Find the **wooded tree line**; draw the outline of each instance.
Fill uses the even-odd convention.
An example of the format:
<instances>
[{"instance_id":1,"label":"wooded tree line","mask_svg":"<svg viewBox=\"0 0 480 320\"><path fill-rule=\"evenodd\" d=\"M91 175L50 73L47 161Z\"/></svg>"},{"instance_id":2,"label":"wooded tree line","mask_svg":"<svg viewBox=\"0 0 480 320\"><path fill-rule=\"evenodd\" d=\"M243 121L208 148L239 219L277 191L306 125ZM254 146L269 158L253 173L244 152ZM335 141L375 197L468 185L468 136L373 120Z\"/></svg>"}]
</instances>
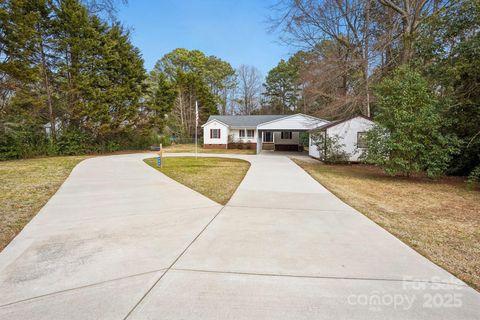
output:
<instances>
[{"instance_id":1,"label":"wooded tree line","mask_svg":"<svg viewBox=\"0 0 480 320\"><path fill-rule=\"evenodd\" d=\"M172 136L176 139L191 139L195 133L195 104L199 107L201 125L211 114L242 113L249 114L258 108L260 102L257 95L261 82L261 77L257 69L251 66L241 66L235 71L229 63L214 56L208 56L197 50L175 49L161 58L150 73L146 73L139 50L132 45L128 33L115 19L114 1L44 0L8 0L0 3L0 159L18 158L39 155L74 154L145 148L153 144L170 143Z\"/></svg>"},{"instance_id":2,"label":"wooded tree line","mask_svg":"<svg viewBox=\"0 0 480 320\"><path fill-rule=\"evenodd\" d=\"M164 115L156 119L165 125L163 134L189 138L193 137L195 130L195 104L198 103L200 114L200 123L204 123L210 114L249 114L258 113L261 103L262 77L258 69L253 66L241 65L235 70L229 63L214 56L207 56L199 50L190 50L178 48L163 56L158 62L148 76L148 84L149 92L147 96L147 102L154 110L156 105Z\"/></svg>"},{"instance_id":3,"label":"wooded tree line","mask_svg":"<svg viewBox=\"0 0 480 320\"><path fill-rule=\"evenodd\" d=\"M235 83L234 79L235 71L230 64L214 56L207 56L200 51L178 48L163 56L155 65L148 77L148 93L146 97L146 103L157 116L153 117L157 120L156 127L161 128L165 136L173 135L179 138L192 138L195 133L196 104L198 104L200 125L205 122L209 115L221 112L225 113L227 108L229 91L234 87Z\"/></svg>"},{"instance_id":4,"label":"wooded tree line","mask_svg":"<svg viewBox=\"0 0 480 320\"><path fill-rule=\"evenodd\" d=\"M389 167L392 174L409 174L413 172L467 174L480 164L480 69L478 65L480 61L480 0L450 1L432 0L285 0L279 2L271 19L271 26L281 33L283 41L290 45L295 44L301 49L288 60L282 61L267 75L264 94L264 102L259 113L285 113L302 112L333 120L359 114L373 117L381 129L387 131L389 139L380 140L381 135L372 137L369 162L385 165L386 158L398 163Z\"/></svg>"},{"instance_id":5,"label":"wooded tree line","mask_svg":"<svg viewBox=\"0 0 480 320\"><path fill-rule=\"evenodd\" d=\"M371 84L377 82L398 66L411 63L420 56L416 52L423 41L421 37L422 30L435 24L432 20L455 8L451 1L431 0L408 0L404 1L388 0L281 0L276 7L276 12L271 19L272 28L279 30L283 41L290 45L296 45L304 49L293 56L288 62L291 68L296 69L297 84L296 91L302 91L307 106L323 116L333 116L340 117L353 113L360 113L369 116L372 112ZM280 65L271 72L278 73ZM272 84L267 81L267 87Z\"/></svg>"},{"instance_id":6,"label":"wooded tree line","mask_svg":"<svg viewBox=\"0 0 480 320\"><path fill-rule=\"evenodd\" d=\"M122 148L132 148L145 144L144 132L136 131L144 128L145 119L140 100L144 92L145 71L139 50L131 44L128 33L119 23L103 21L78 0L7 0L0 3L0 158L14 158L45 154L74 154L92 151L108 151Z\"/></svg>"}]
</instances>

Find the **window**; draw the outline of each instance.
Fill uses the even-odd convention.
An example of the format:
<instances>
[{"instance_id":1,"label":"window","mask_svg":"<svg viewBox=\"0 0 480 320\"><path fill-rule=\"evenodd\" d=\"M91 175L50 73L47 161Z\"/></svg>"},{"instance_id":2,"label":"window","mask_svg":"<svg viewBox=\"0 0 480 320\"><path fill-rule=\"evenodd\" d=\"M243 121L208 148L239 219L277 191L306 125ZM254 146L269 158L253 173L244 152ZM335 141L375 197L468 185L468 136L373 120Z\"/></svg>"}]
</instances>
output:
<instances>
[{"instance_id":1,"label":"window","mask_svg":"<svg viewBox=\"0 0 480 320\"><path fill-rule=\"evenodd\" d=\"M267 132L263 132L263 142L273 142L273 136L272 132L268 132L267 130Z\"/></svg>"},{"instance_id":2,"label":"window","mask_svg":"<svg viewBox=\"0 0 480 320\"><path fill-rule=\"evenodd\" d=\"M292 139L292 132L281 132L281 139L289 140Z\"/></svg>"},{"instance_id":3,"label":"window","mask_svg":"<svg viewBox=\"0 0 480 320\"><path fill-rule=\"evenodd\" d=\"M365 139L366 139L366 132L357 132L357 147L360 148L365 148L367 147Z\"/></svg>"},{"instance_id":4,"label":"window","mask_svg":"<svg viewBox=\"0 0 480 320\"><path fill-rule=\"evenodd\" d=\"M245 131L246 130L243 129L239 130L239 136L240 138L244 138L245 136Z\"/></svg>"},{"instance_id":5,"label":"window","mask_svg":"<svg viewBox=\"0 0 480 320\"><path fill-rule=\"evenodd\" d=\"M220 129L210 129L210 138L213 139L220 139L221 136Z\"/></svg>"},{"instance_id":6,"label":"window","mask_svg":"<svg viewBox=\"0 0 480 320\"><path fill-rule=\"evenodd\" d=\"M247 130L247 137L249 138L253 138L254 136L254 130L249 130L251 129Z\"/></svg>"}]
</instances>

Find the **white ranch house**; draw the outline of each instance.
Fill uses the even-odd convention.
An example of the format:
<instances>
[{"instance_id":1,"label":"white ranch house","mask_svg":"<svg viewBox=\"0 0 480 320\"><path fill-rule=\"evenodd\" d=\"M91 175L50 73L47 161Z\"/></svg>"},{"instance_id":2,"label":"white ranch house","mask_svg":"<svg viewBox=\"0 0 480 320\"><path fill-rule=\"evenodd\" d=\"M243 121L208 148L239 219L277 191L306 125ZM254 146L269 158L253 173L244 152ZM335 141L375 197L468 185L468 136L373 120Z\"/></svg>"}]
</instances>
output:
<instances>
[{"instance_id":1,"label":"white ranch house","mask_svg":"<svg viewBox=\"0 0 480 320\"><path fill-rule=\"evenodd\" d=\"M361 151L357 146L361 142L362 134L373 126L373 122L365 117L359 116L345 120L332 122L303 114L296 114L292 115L252 115L246 116L236 115L232 116L212 115L203 126L204 148L230 149L241 148L255 149L259 154L262 150L285 151L303 151L300 141L300 132L309 132L313 130L324 130L328 136L339 135L341 144L345 144L345 151L351 154L350 161L357 161ZM319 158L320 154L312 139L313 135L309 134L309 155L315 158Z\"/></svg>"}]
</instances>

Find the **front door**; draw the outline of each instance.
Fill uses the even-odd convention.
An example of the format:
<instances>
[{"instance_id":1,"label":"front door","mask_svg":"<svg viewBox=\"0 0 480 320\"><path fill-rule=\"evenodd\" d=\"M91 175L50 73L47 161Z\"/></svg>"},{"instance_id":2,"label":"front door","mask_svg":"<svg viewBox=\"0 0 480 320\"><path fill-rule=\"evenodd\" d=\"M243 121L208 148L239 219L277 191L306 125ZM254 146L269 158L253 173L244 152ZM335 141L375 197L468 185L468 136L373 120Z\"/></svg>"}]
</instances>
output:
<instances>
[{"instance_id":1,"label":"front door","mask_svg":"<svg viewBox=\"0 0 480 320\"><path fill-rule=\"evenodd\" d=\"M268 143L272 143L273 141L273 133L270 131L267 131L263 132L263 142Z\"/></svg>"}]
</instances>

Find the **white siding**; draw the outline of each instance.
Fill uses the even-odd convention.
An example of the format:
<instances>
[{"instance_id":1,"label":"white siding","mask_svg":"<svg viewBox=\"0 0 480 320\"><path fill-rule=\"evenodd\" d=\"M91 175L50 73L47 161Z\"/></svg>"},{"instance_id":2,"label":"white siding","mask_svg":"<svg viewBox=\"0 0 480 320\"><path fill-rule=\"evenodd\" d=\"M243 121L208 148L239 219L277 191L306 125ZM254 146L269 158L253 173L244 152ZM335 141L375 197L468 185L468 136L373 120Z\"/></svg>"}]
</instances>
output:
<instances>
[{"instance_id":1,"label":"white siding","mask_svg":"<svg viewBox=\"0 0 480 320\"><path fill-rule=\"evenodd\" d=\"M204 144L227 144L228 140L229 128L223 124L214 120L204 126L203 128L204 136L203 134L204 140ZM220 135L220 139L211 139L210 136L210 129L219 129L221 130Z\"/></svg>"},{"instance_id":2,"label":"white siding","mask_svg":"<svg viewBox=\"0 0 480 320\"><path fill-rule=\"evenodd\" d=\"M281 132L274 132L274 143L277 145L288 145L299 144L299 132L292 132L292 139L281 139Z\"/></svg>"},{"instance_id":3,"label":"white siding","mask_svg":"<svg viewBox=\"0 0 480 320\"><path fill-rule=\"evenodd\" d=\"M308 116L301 114L295 114L297 115L287 116L283 118L259 125L257 129L266 130L282 130L286 131L303 130L310 130L327 123L327 121L320 119Z\"/></svg>"},{"instance_id":4,"label":"white siding","mask_svg":"<svg viewBox=\"0 0 480 320\"><path fill-rule=\"evenodd\" d=\"M361 154L362 150L357 148L357 132L365 132L369 130L373 127L374 123L371 121L362 117L356 117L346 121L338 124L327 129L327 135L330 137L337 135L340 137L339 143L345 145L343 150L350 154L349 161L358 161ZM316 158L320 158L319 152L317 148L313 143L312 139L310 134L309 143L309 155Z\"/></svg>"},{"instance_id":5,"label":"white siding","mask_svg":"<svg viewBox=\"0 0 480 320\"><path fill-rule=\"evenodd\" d=\"M230 129L231 142L242 143L256 143L257 141L257 130L253 128L245 128L245 137L240 139L239 132L241 130L243 129ZM254 136L250 138L247 137L247 130L254 130Z\"/></svg>"},{"instance_id":6,"label":"white siding","mask_svg":"<svg viewBox=\"0 0 480 320\"><path fill-rule=\"evenodd\" d=\"M309 156L319 159L320 159L320 153L312 138L312 134L309 134Z\"/></svg>"}]
</instances>

